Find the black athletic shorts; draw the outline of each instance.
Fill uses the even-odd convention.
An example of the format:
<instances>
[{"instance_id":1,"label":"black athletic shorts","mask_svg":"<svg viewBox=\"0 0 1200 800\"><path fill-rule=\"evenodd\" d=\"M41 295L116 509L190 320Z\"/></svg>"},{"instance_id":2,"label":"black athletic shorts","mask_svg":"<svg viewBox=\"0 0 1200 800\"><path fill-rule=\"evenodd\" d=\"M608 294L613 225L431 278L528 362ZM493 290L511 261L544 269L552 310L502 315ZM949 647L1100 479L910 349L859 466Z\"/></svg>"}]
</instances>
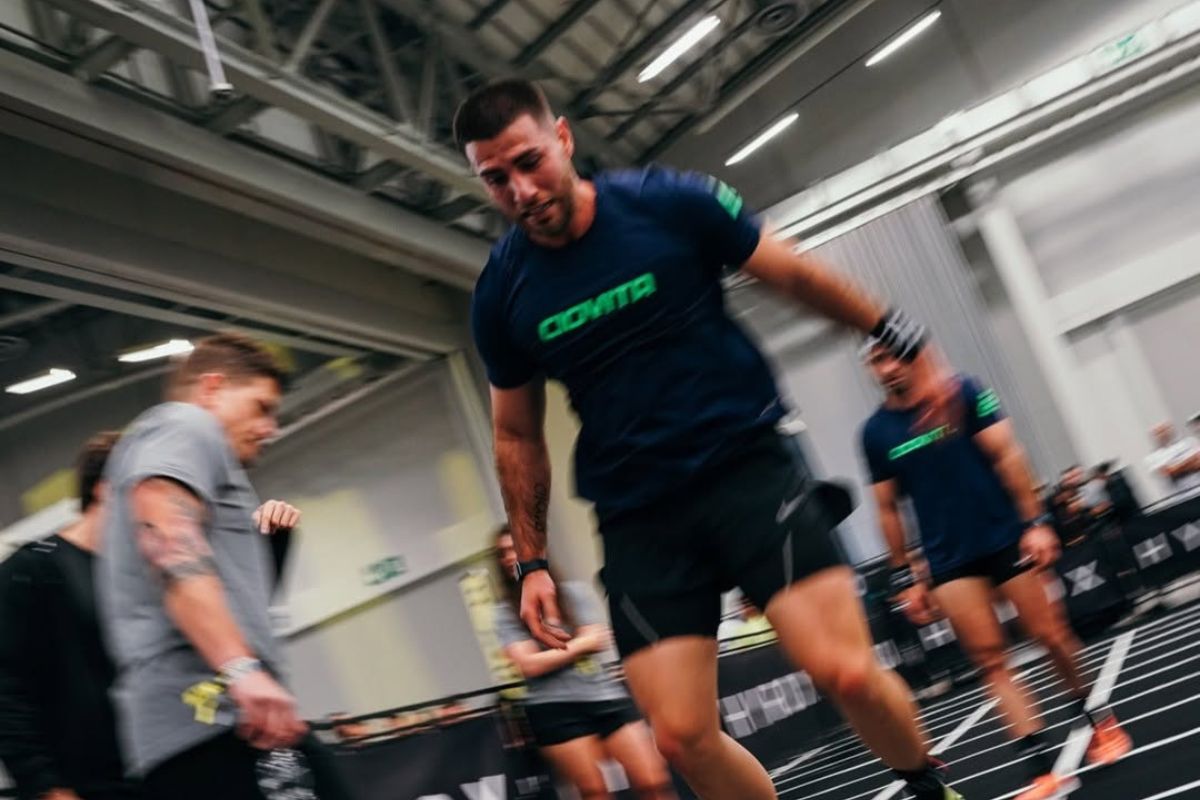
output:
<instances>
[{"instance_id":1,"label":"black athletic shorts","mask_svg":"<svg viewBox=\"0 0 1200 800\"><path fill-rule=\"evenodd\" d=\"M605 739L627 725L642 720L641 716L629 698L609 701L532 703L524 705L524 711L537 746L550 746L593 735Z\"/></svg>"},{"instance_id":2,"label":"black athletic shorts","mask_svg":"<svg viewBox=\"0 0 1200 800\"><path fill-rule=\"evenodd\" d=\"M985 578L997 587L1033 568L1033 562L1025 563L1020 548L1020 542L1018 540L1007 547L993 554L976 559L958 567L933 575L932 582L935 587L962 578Z\"/></svg>"},{"instance_id":3,"label":"black athletic shorts","mask_svg":"<svg viewBox=\"0 0 1200 800\"><path fill-rule=\"evenodd\" d=\"M648 507L599 521L606 556L601 578L608 594L614 638L623 658L662 639L691 634L715 638L720 621L721 594L737 586L761 610L779 590L818 571L846 563L835 540L835 526L848 515L853 504L847 492L833 485L809 481L780 435L771 430L757 433L732 455L700 473L680 490Z\"/></svg>"}]
</instances>

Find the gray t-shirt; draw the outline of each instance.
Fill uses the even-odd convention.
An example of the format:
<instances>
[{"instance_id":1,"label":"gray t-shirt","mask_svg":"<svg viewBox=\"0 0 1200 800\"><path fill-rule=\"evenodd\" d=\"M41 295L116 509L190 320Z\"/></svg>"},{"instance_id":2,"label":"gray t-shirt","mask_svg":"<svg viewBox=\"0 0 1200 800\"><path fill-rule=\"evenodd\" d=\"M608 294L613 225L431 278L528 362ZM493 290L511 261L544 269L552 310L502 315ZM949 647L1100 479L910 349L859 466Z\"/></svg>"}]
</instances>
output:
<instances>
[{"instance_id":1,"label":"gray t-shirt","mask_svg":"<svg viewBox=\"0 0 1200 800\"><path fill-rule=\"evenodd\" d=\"M607 676L595 655L589 655L558 671L527 679L527 703L596 702L622 699L628 696L622 685ZM573 616L576 628L606 622L602 611L586 583L566 581L559 585L558 590ZM494 627L503 647L524 641L535 641L517 614L508 603L499 603L494 606ZM540 651L549 649L539 644Z\"/></svg>"},{"instance_id":2,"label":"gray t-shirt","mask_svg":"<svg viewBox=\"0 0 1200 800\"><path fill-rule=\"evenodd\" d=\"M213 680L214 672L169 618L164 608L163 588L138 549L130 493L141 481L158 476L172 479L190 488L206 505L206 533L231 612L251 649L278 677L282 668L281 649L273 635L268 610L272 571L269 544L253 525L252 515L260 503L217 418L194 404L166 403L147 410L130 425L111 456L105 473L112 493L103 536L103 557L98 575L98 589L103 627L118 670L112 696L118 708L123 743L132 771L140 776L165 760L235 726L237 711L227 695L222 694L214 717L199 720L196 705L184 701L193 687Z\"/></svg>"}]
</instances>

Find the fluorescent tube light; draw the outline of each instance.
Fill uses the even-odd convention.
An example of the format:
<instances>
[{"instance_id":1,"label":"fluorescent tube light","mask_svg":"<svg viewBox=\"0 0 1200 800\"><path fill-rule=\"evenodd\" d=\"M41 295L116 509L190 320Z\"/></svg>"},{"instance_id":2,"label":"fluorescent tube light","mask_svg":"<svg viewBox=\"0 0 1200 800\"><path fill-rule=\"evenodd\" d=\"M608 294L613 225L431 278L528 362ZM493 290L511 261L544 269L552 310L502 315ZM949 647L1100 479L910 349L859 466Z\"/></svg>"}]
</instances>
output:
<instances>
[{"instance_id":1,"label":"fluorescent tube light","mask_svg":"<svg viewBox=\"0 0 1200 800\"><path fill-rule=\"evenodd\" d=\"M709 15L701 20L681 36L640 72L638 76L639 82L646 82L657 76L684 54L695 46L706 36L718 27L722 23L716 15Z\"/></svg>"},{"instance_id":2,"label":"fluorescent tube light","mask_svg":"<svg viewBox=\"0 0 1200 800\"><path fill-rule=\"evenodd\" d=\"M934 10L915 23L879 50L867 60L866 66L871 67L877 64L911 41L935 23L941 17L942 11Z\"/></svg>"},{"instance_id":3,"label":"fluorescent tube light","mask_svg":"<svg viewBox=\"0 0 1200 800\"><path fill-rule=\"evenodd\" d=\"M173 339L163 343L140 350L124 354L118 357L119 362L132 363L137 363L191 352L194 348L190 341L182 339Z\"/></svg>"},{"instance_id":4,"label":"fluorescent tube light","mask_svg":"<svg viewBox=\"0 0 1200 800\"><path fill-rule=\"evenodd\" d=\"M58 368L51 368L46 374L25 380L6 387L6 392L13 394L27 394L67 382L75 379L76 375L72 371Z\"/></svg>"},{"instance_id":5,"label":"fluorescent tube light","mask_svg":"<svg viewBox=\"0 0 1200 800\"><path fill-rule=\"evenodd\" d=\"M749 143L735 153L725 162L725 166L731 166L743 160L798 120L799 112L792 112L776 122L765 130Z\"/></svg>"}]
</instances>

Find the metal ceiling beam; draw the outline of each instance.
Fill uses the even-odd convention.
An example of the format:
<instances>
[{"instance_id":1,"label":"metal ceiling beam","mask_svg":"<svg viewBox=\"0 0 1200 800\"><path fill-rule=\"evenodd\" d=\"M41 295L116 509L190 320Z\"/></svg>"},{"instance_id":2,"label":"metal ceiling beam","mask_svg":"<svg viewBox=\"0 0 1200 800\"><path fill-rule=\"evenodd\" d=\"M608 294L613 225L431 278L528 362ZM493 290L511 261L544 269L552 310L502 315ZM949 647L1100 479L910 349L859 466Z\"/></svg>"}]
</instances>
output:
<instances>
[{"instance_id":1,"label":"metal ceiling beam","mask_svg":"<svg viewBox=\"0 0 1200 800\"><path fill-rule=\"evenodd\" d=\"M138 303L131 301L0 273L0 287L29 294L61 300L70 304L102 309L137 317L186 326L202 330L236 330L252 336L310 352L333 356L352 356L362 354L358 350L234 322L206 317Z\"/></svg>"},{"instance_id":2,"label":"metal ceiling beam","mask_svg":"<svg viewBox=\"0 0 1200 800\"><path fill-rule=\"evenodd\" d=\"M357 188L366 192L374 191L393 178L405 171L404 167L394 162L381 161L355 177L352 183Z\"/></svg>"},{"instance_id":3,"label":"metal ceiling beam","mask_svg":"<svg viewBox=\"0 0 1200 800\"><path fill-rule=\"evenodd\" d=\"M473 198L465 196L460 196L442 205L436 207L429 212L430 216L444 222L452 222L486 205Z\"/></svg>"},{"instance_id":4,"label":"metal ceiling beam","mask_svg":"<svg viewBox=\"0 0 1200 800\"><path fill-rule=\"evenodd\" d=\"M440 50L436 36L427 36L424 44L418 108L416 122L418 130L428 138L434 138L436 118L439 79L438 79L441 63Z\"/></svg>"},{"instance_id":5,"label":"metal ceiling beam","mask_svg":"<svg viewBox=\"0 0 1200 800\"><path fill-rule=\"evenodd\" d=\"M539 71L533 65L519 67L496 54L478 37L461 26L438 15L435 8L422 0L378 0L384 5L400 13L431 34L436 34L442 47L457 60L490 79L505 77L517 77L533 81L541 81L558 77L551 73ZM574 133L581 148L613 165L627 164L630 158L613 144L583 126L575 126ZM552 103L558 107L566 109L568 97L556 82L550 80L543 87Z\"/></svg>"},{"instance_id":6,"label":"metal ceiling beam","mask_svg":"<svg viewBox=\"0 0 1200 800\"><path fill-rule=\"evenodd\" d=\"M850 0L837 3L830 3L815 12L810 18L815 24L801 23L796 36L789 36L786 41L792 42L783 51L752 63L748 69L738 73L727 84L729 88L715 106L697 124L698 132L705 133L779 75L798 59L805 55L874 4L878 0ZM823 13L829 7L833 13Z\"/></svg>"},{"instance_id":7,"label":"metal ceiling beam","mask_svg":"<svg viewBox=\"0 0 1200 800\"><path fill-rule=\"evenodd\" d=\"M307 56L333 8L337 0L321 0L321 2L310 17L284 65L285 70L291 72L297 71L303 61Z\"/></svg>"},{"instance_id":8,"label":"metal ceiling beam","mask_svg":"<svg viewBox=\"0 0 1200 800\"><path fill-rule=\"evenodd\" d=\"M479 30L493 18L508 4L510 0L492 0L468 23L468 27L472 30Z\"/></svg>"},{"instance_id":9,"label":"metal ceiling beam","mask_svg":"<svg viewBox=\"0 0 1200 800\"><path fill-rule=\"evenodd\" d=\"M12 312L0 316L0 330L6 329L44 318L61 312L72 307L71 303L63 301L49 301Z\"/></svg>"},{"instance_id":10,"label":"metal ceiling beam","mask_svg":"<svg viewBox=\"0 0 1200 800\"><path fill-rule=\"evenodd\" d=\"M263 56L274 62L280 61L280 57L275 45L274 36L270 20L262 5L261 0L241 0L250 21L255 35L255 48ZM214 16L213 25L216 20Z\"/></svg>"},{"instance_id":11,"label":"metal ceiling beam","mask_svg":"<svg viewBox=\"0 0 1200 800\"><path fill-rule=\"evenodd\" d=\"M557 40L596 6L601 0L577 0L571 6L560 14L537 38L518 54L515 63L522 67L529 65Z\"/></svg>"},{"instance_id":12,"label":"metal ceiling beam","mask_svg":"<svg viewBox=\"0 0 1200 800\"><path fill-rule=\"evenodd\" d=\"M424 141L411 127L387 118L285 70L254 53L227 41L221 41L222 60L229 80L241 91L265 103L288 111L350 141L355 142L388 158L419 170L460 192L487 197L483 187L469 172L456 154ZM192 26L143 0L46 0L95 25L189 66L200 68L203 64L203 55Z\"/></svg>"},{"instance_id":13,"label":"metal ceiling beam","mask_svg":"<svg viewBox=\"0 0 1200 800\"><path fill-rule=\"evenodd\" d=\"M727 48L740 38L746 31L754 27L756 20L755 15L748 15L735 29L721 39L708 51L704 55L681 70L655 93L652 98L643 104L611 132L606 137L611 141L617 141L648 116L652 114L662 101L671 96L695 77L700 70L714 59L719 58Z\"/></svg>"},{"instance_id":14,"label":"metal ceiling beam","mask_svg":"<svg viewBox=\"0 0 1200 800\"><path fill-rule=\"evenodd\" d=\"M392 116L401 121L412 124L415 116L414 106L410 93L400 77L396 64L392 46L388 43L379 15L379 9L374 0L359 0L358 4L361 17L367 30L372 52L383 80L385 101Z\"/></svg>"},{"instance_id":15,"label":"metal ceiling beam","mask_svg":"<svg viewBox=\"0 0 1200 800\"><path fill-rule=\"evenodd\" d=\"M82 54L71 67L72 73L82 80L92 83L112 67L126 58L137 49L134 44L114 35L110 35L105 37Z\"/></svg>"},{"instance_id":16,"label":"metal ceiling beam","mask_svg":"<svg viewBox=\"0 0 1200 800\"><path fill-rule=\"evenodd\" d=\"M395 269L454 286L470 288L487 258L488 243L343 185L250 148L236 147L195 125L167 116L129 98L98 89L21 56L0 52L0 131L118 173L137 176L140 180L288 231L305 235Z\"/></svg>"},{"instance_id":17,"label":"metal ceiling beam","mask_svg":"<svg viewBox=\"0 0 1200 800\"><path fill-rule=\"evenodd\" d=\"M642 154L638 160L642 162L655 160L692 130L705 133L799 59L873 4L877 0L832 0L819 9L789 34L761 53L726 81L713 108L705 114L694 114L683 119Z\"/></svg>"},{"instance_id":18,"label":"metal ceiling beam","mask_svg":"<svg viewBox=\"0 0 1200 800\"><path fill-rule=\"evenodd\" d=\"M266 109L268 105L251 96L244 95L225 105L205 123L205 127L212 131L221 135L227 135Z\"/></svg>"},{"instance_id":19,"label":"metal ceiling beam","mask_svg":"<svg viewBox=\"0 0 1200 800\"><path fill-rule=\"evenodd\" d=\"M630 48L619 54L605 66L588 87L578 94L571 102L569 108L571 113L576 115L584 111L593 100L609 88L632 67L640 62L667 37L678 30L681 24L691 16L707 6L710 0L689 0L685 4L676 9L660 24Z\"/></svg>"}]
</instances>

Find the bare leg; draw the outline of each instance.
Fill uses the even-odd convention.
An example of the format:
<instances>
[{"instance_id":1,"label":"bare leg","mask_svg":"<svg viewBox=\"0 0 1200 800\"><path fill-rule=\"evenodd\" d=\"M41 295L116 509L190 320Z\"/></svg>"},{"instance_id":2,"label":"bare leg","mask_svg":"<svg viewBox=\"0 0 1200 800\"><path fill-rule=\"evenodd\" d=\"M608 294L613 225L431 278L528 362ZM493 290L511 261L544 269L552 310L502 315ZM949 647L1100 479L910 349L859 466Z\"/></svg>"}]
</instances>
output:
<instances>
[{"instance_id":1,"label":"bare leg","mask_svg":"<svg viewBox=\"0 0 1200 800\"><path fill-rule=\"evenodd\" d=\"M650 723L659 749L703 800L776 800L776 792L764 768L749 752L720 730L717 706L717 645L714 639L696 636L672 637L632 654L624 662L626 676L635 699Z\"/></svg>"},{"instance_id":2,"label":"bare leg","mask_svg":"<svg viewBox=\"0 0 1200 800\"><path fill-rule=\"evenodd\" d=\"M559 744L540 747L541 754L545 757L560 780L567 782L576 788L583 800L611 800L611 795L608 790L598 763L607 757L602 743L598 736L585 736Z\"/></svg>"},{"instance_id":3,"label":"bare leg","mask_svg":"<svg viewBox=\"0 0 1200 800\"><path fill-rule=\"evenodd\" d=\"M1000 593L1015 606L1022 625L1030 636L1047 650L1056 671L1074 697L1082 699L1087 697L1087 685L1080 672L1079 661L1080 644L1068 622L1062 604L1051 600L1046 593L1044 579L1040 574L1030 571L1009 580L1000 587Z\"/></svg>"},{"instance_id":4,"label":"bare leg","mask_svg":"<svg viewBox=\"0 0 1200 800\"><path fill-rule=\"evenodd\" d=\"M1032 705L1032 695L1020 685L1006 663L1004 634L992 604L992 586L989 580L981 578L962 578L937 587L934 591L938 603L947 615L963 649L975 665L979 668L991 694L998 702L998 710L1009 726L1013 737L1020 738L1033 734L1043 726L1037 721L1036 709Z\"/></svg>"},{"instance_id":5,"label":"bare leg","mask_svg":"<svg viewBox=\"0 0 1200 800\"><path fill-rule=\"evenodd\" d=\"M908 772L918 772L928 765L928 749L916 720L916 711L909 689L899 676L880 667L876 660L869 631L849 568L839 567L819 572L776 594L764 611L778 634L782 646L794 665L808 672L819 689L837 704L862 739L889 767Z\"/></svg>"},{"instance_id":6,"label":"bare leg","mask_svg":"<svg viewBox=\"0 0 1200 800\"><path fill-rule=\"evenodd\" d=\"M656 748L650 729L641 721L624 726L604 740L604 746L609 755L622 766L629 780L632 790L639 800L677 800L669 771L661 755Z\"/></svg>"}]
</instances>

